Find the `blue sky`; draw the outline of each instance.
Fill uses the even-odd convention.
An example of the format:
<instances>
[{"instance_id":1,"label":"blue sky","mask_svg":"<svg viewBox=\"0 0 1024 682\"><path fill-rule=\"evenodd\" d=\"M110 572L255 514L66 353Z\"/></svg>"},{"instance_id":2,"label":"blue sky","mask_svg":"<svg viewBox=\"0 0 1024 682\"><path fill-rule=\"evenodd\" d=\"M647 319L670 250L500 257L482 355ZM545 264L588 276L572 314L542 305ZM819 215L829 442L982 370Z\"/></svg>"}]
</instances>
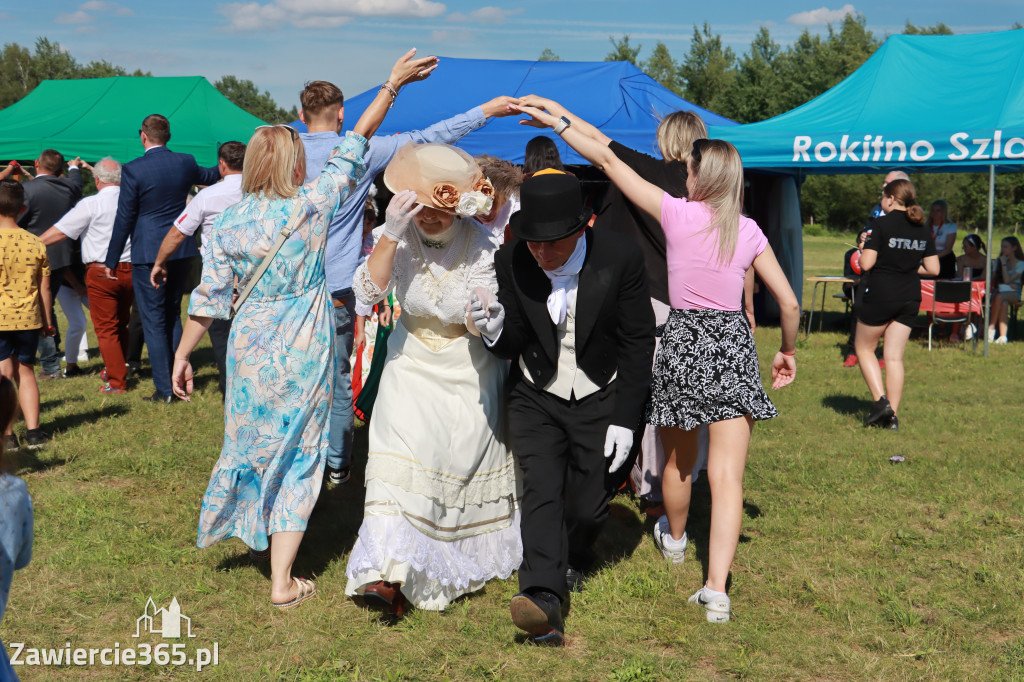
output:
<instances>
[{"instance_id":1,"label":"blue sky","mask_svg":"<svg viewBox=\"0 0 1024 682\"><path fill-rule=\"evenodd\" d=\"M534 60L547 47L566 60L602 60L611 47L609 36L631 35L631 42L643 44L642 59L660 39L677 59L686 54L694 24L709 23L738 54L744 52L761 25L768 26L776 41L786 45L806 28L817 33L849 12L863 13L876 36L900 32L906 20L922 26L943 21L960 34L1008 29L1016 20L1024 23L1024 3L1019 0L907 0L897 4L875 0L821 4L823 0L743 0L712 3L679 0L529 0L490 5L453 0L265 0L226 2L215 0L169 0L164 2L0 0L0 23L3 41L30 46L39 35L58 42L82 62L101 58L130 69L141 68L157 75L204 75L212 82L227 73L252 80L287 108L297 103L297 92L308 79L325 79L337 83L349 97L382 82L395 58L414 45L421 55Z\"/></svg>"}]
</instances>

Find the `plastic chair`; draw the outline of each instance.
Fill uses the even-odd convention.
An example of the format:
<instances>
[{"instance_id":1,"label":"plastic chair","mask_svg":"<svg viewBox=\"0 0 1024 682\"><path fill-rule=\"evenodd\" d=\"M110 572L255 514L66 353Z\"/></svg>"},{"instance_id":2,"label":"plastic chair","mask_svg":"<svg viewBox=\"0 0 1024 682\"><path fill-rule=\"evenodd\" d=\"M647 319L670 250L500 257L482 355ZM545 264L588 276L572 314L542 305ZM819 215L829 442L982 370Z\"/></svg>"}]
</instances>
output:
<instances>
[{"instance_id":1,"label":"plastic chair","mask_svg":"<svg viewBox=\"0 0 1024 682\"><path fill-rule=\"evenodd\" d=\"M968 281L958 281L936 280L935 284L931 318L928 328L928 349L932 351L932 328L937 323L951 324L956 323L970 323L973 303L972 294L972 283ZM938 303L951 304L957 304L968 303L967 313L957 312L943 315L935 311ZM974 342L975 349L977 342L977 335L975 335Z\"/></svg>"}]
</instances>

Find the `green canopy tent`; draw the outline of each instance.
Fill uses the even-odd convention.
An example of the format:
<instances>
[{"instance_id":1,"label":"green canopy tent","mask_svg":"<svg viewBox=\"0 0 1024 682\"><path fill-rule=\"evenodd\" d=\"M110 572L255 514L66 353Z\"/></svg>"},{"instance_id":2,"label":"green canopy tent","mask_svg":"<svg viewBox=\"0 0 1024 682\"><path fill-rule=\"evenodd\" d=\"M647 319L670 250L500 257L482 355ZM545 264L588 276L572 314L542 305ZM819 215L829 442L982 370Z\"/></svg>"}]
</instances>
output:
<instances>
[{"instance_id":1,"label":"green canopy tent","mask_svg":"<svg viewBox=\"0 0 1024 682\"><path fill-rule=\"evenodd\" d=\"M149 114L160 113L170 120L172 137L168 146L174 151L192 154L201 165L215 165L218 145L231 140L247 142L255 127L265 123L233 104L203 77L122 77L44 81L26 97L0 112L0 159L35 160L42 149L56 149L69 159L78 156L92 162L109 155L125 163L143 154L138 132L142 120Z\"/></svg>"}]
</instances>

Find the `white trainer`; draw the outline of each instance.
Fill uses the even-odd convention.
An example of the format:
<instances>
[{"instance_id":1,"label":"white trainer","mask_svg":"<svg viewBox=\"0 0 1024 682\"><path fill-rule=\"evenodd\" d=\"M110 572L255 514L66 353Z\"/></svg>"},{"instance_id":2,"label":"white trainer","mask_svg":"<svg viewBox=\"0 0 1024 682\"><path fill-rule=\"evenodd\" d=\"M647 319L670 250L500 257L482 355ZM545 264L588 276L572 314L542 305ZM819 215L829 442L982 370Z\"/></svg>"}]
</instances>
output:
<instances>
[{"instance_id":1,"label":"white trainer","mask_svg":"<svg viewBox=\"0 0 1024 682\"><path fill-rule=\"evenodd\" d=\"M996 335L996 330L992 328L991 328L987 330L988 336L988 340L991 342L995 341Z\"/></svg>"},{"instance_id":2,"label":"white trainer","mask_svg":"<svg viewBox=\"0 0 1024 682\"><path fill-rule=\"evenodd\" d=\"M996 338L993 343L999 345L1004 345L1008 343L1008 337L1004 336L1003 336Z\"/></svg>"},{"instance_id":3,"label":"white trainer","mask_svg":"<svg viewBox=\"0 0 1024 682\"><path fill-rule=\"evenodd\" d=\"M707 596L707 587L703 587L688 599L688 602L697 604L701 606L705 609L707 621L713 623L725 623L730 620L731 604L731 600L727 595L713 596Z\"/></svg>"},{"instance_id":4,"label":"white trainer","mask_svg":"<svg viewBox=\"0 0 1024 682\"><path fill-rule=\"evenodd\" d=\"M671 535L667 516L663 515L658 520L654 528L653 533L655 544L662 554L664 558L674 564L680 564L684 562L687 539L685 532L680 540L675 540Z\"/></svg>"},{"instance_id":5,"label":"white trainer","mask_svg":"<svg viewBox=\"0 0 1024 682\"><path fill-rule=\"evenodd\" d=\"M976 327L973 323L967 325L965 329L964 335L964 339L968 341L972 340L976 333Z\"/></svg>"}]
</instances>

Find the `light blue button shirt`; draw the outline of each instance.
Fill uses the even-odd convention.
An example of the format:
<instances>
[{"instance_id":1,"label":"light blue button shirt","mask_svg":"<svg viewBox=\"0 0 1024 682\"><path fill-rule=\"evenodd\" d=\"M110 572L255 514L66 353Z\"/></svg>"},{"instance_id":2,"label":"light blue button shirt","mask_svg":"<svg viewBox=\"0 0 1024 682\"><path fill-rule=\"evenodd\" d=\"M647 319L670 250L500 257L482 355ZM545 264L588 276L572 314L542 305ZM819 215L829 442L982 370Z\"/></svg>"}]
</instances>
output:
<instances>
[{"instance_id":1,"label":"light blue button shirt","mask_svg":"<svg viewBox=\"0 0 1024 682\"><path fill-rule=\"evenodd\" d=\"M399 148L411 141L419 143L454 143L470 132L484 125L486 118L481 108L477 107L465 113L437 123L423 130L389 136L375 136L370 139L368 150L365 155L366 174L338 210L329 228L326 246L326 274L329 290L333 293L351 288L355 271L360 261L362 241L363 209L371 186L377 174L384 170ZM300 133L305 149L307 168L306 183L319 174L340 138L335 132Z\"/></svg>"}]
</instances>

